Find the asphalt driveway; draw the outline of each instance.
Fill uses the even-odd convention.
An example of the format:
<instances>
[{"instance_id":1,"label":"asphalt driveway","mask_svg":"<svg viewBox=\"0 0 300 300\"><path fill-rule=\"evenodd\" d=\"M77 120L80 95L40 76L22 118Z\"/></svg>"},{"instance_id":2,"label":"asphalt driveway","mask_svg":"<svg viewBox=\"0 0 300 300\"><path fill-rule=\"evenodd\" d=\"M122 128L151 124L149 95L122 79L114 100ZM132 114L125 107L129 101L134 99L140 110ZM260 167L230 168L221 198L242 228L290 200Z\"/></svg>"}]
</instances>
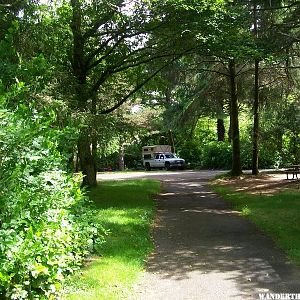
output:
<instances>
[{"instance_id":1,"label":"asphalt driveway","mask_svg":"<svg viewBox=\"0 0 300 300\"><path fill-rule=\"evenodd\" d=\"M259 293L300 293L300 269L295 266L287 260L281 250L277 249L273 241L261 232L251 223L243 218L217 195L211 191L208 184L210 179L217 174L211 171L188 172L138 173L138 177L151 177L161 179L164 189L157 199L158 211L153 234L156 249L149 259L146 272L136 288L132 299L151 300L212 299L259 299ZM124 176L135 177L134 174Z\"/></svg>"}]
</instances>

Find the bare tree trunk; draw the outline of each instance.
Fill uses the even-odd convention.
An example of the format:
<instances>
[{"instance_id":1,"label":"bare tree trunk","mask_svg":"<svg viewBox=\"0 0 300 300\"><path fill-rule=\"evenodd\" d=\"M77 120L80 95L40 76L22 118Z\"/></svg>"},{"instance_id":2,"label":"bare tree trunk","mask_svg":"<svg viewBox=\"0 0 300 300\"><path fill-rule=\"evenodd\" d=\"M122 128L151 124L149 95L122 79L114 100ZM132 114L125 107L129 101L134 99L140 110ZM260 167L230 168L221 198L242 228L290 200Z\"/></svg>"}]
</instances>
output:
<instances>
[{"instance_id":1,"label":"bare tree trunk","mask_svg":"<svg viewBox=\"0 0 300 300\"><path fill-rule=\"evenodd\" d=\"M225 132L224 117L224 101L223 99L219 99L218 103L219 105L218 111L219 110L217 118L217 140L221 142L224 142L225 140L225 136L226 130Z\"/></svg>"},{"instance_id":2,"label":"bare tree trunk","mask_svg":"<svg viewBox=\"0 0 300 300\"><path fill-rule=\"evenodd\" d=\"M78 145L78 153L80 160L80 164L81 170L84 176L83 181L83 185L86 185L91 187L97 185L96 175L96 167L94 158L92 153L91 144L89 136L87 132L82 132L79 138Z\"/></svg>"},{"instance_id":3,"label":"bare tree trunk","mask_svg":"<svg viewBox=\"0 0 300 300\"><path fill-rule=\"evenodd\" d=\"M236 66L235 61L233 58L229 63L229 68L230 90L231 97L230 101L230 105L231 109L230 114L231 125L232 137L232 168L231 172L233 176L238 176L242 174L241 162L240 153L240 144L239 123L239 119L238 98L237 94L236 71Z\"/></svg>"},{"instance_id":4,"label":"bare tree trunk","mask_svg":"<svg viewBox=\"0 0 300 300\"><path fill-rule=\"evenodd\" d=\"M225 140L225 131L224 120L222 119L217 119L217 131L218 141L222 141L223 143Z\"/></svg>"},{"instance_id":5,"label":"bare tree trunk","mask_svg":"<svg viewBox=\"0 0 300 300\"><path fill-rule=\"evenodd\" d=\"M77 101L77 106L80 111L85 112L89 111L88 104L89 97L86 91L86 84L87 72L86 61L84 51L84 47L85 41L81 26L82 24L82 19L81 2L78 0L71 0L70 3L72 7L72 18L71 27L73 35L73 51L72 64L73 74L77 81L76 91ZM93 186L97 186L96 174L95 151L97 143L93 138L93 134L86 130L82 130L78 142L78 153L81 170L84 176L83 185Z\"/></svg>"},{"instance_id":6,"label":"bare tree trunk","mask_svg":"<svg viewBox=\"0 0 300 300\"><path fill-rule=\"evenodd\" d=\"M254 175L258 175L259 171L258 170L259 148L258 149L259 131L259 60L255 58L255 75L254 94L253 115L253 130L252 151L252 174ZM257 15L257 7L255 3L254 8L254 33L256 39L258 36Z\"/></svg>"},{"instance_id":7,"label":"bare tree trunk","mask_svg":"<svg viewBox=\"0 0 300 300\"><path fill-rule=\"evenodd\" d=\"M171 146L171 152L174 153L175 153L175 148L173 136L171 129L169 129L168 132L168 137L169 143Z\"/></svg>"},{"instance_id":8,"label":"bare tree trunk","mask_svg":"<svg viewBox=\"0 0 300 300\"><path fill-rule=\"evenodd\" d=\"M232 143L232 120L230 116L230 122L228 132L228 142L231 143ZM229 104L229 113L231 116L231 101Z\"/></svg>"},{"instance_id":9,"label":"bare tree trunk","mask_svg":"<svg viewBox=\"0 0 300 300\"><path fill-rule=\"evenodd\" d=\"M258 168L259 150L258 146L259 134L259 62L256 58L255 63L255 84L254 97L253 116L254 120L253 127L253 140L252 145L253 149L252 156L252 174L257 176L259 172Z\"/></svg>"}]
</instances>

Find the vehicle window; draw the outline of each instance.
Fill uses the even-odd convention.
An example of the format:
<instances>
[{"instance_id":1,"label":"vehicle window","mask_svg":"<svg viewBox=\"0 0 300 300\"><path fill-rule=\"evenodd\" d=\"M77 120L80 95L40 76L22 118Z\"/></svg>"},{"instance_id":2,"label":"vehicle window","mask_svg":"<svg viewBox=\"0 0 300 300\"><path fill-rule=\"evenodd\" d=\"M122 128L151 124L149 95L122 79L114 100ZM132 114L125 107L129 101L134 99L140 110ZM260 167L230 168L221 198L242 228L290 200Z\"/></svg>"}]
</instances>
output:
<instances>
[{"instance_id":1,"label":"vehicle window","mask_svg":"<svg viewBox=\"0 0 300 300\"><path fill-rule=\"evenodd\" d=\"M160 154L156 155L155 159L159 159L159 155Z\"/></svg>"},{"instance_id":2,"label":"vehicle window","mask_svg":"<svg viewBox=\"0 0 300 300\"><path fill-rule=\"evenodd\" d=\"M160 159L164 159L164 155L160 155Z\"/></svg>"},{"instance_id":3,"label":"vehicle window","mask_svg":"<svg viewBox=\"0 0 300 300\"><path fill-rule=\"evenodd\" d=\"M165 154L166 158L175 158L173 154L166 154L166 156Z\"/></svg>"}]
</instances>

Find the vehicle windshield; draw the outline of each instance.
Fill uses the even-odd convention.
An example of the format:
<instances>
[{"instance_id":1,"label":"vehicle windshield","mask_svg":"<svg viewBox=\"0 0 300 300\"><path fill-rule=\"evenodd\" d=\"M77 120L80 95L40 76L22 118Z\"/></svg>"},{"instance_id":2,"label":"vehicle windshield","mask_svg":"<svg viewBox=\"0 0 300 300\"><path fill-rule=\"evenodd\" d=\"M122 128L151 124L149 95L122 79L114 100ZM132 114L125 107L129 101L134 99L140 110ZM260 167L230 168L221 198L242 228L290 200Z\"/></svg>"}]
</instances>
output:
<instances>
[{"instance_id":1,"label":"vehicle windshield","mask_svg":"<svg viewBox=\"0 0 300 300\"><path fill-rule=\"evenodd\" d=\"M171 154L165 154L165 157L168 158L176 158L176 156L170 153Z\"/></svg>"}]
</instances>

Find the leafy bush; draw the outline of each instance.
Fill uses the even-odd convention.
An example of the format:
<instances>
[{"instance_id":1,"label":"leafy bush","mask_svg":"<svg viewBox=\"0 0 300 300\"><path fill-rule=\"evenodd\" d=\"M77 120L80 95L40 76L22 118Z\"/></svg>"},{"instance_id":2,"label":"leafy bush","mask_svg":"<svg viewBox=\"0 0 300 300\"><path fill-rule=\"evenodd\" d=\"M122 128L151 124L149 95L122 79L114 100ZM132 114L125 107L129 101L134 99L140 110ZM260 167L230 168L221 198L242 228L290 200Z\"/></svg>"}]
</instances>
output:
<instances>
[{"instance_id":1,"label":"leafy bush","mask_svg":"<svg viewBox=\"0 0 300 300\"><path fill-rule=\"evenodd\" d=\"M259 149L259 167L260 169L269 168L274 168L278 167L281 163L281 158L279 153L273 145L267 141L261 141ZM245 169L251 169L252 167L252 155L253 147L251 138L246 139L242 139L241 142L241 158L242 168Z\"/></svg>"},{"instance_id":2,"label":"leafy bush","mask_svg":"<svg viewBox=\"0 0 300 300\"><path fill-rule=\"evenodd\" d=\"M0 248L0 296L10 299L56 299L65 276L78 267L84 258L97 244L102 242L103 231L101 227L93 223L93 211L88 199L80 189L81 176L75 177L67 173L65 168L68 156L63 150L69 146L66 141L75 136L75 131L70 128L58 129L55 125L55 114L50 110L40 113L32 107L20 105L14 110L6 109L4 97L0 99Z\"/></svg>"},{"instance_id":3,"label":"leafy bush","mask_svg":"<svg viewBox=\"0 0 300 300\"><path fill-rule=\"evenodd\" d=\"M202 153L201 149L201 145L198 141L194 140L188 140L182 145L180 145L178 153L180 157L184 158L189 167L199 167L201 164L201 153Z\"/></svg>"},{"instance_id":4,"label":"leafy bush","mask_svg":"<svg viewBox=\"0 0 300 300\"><path fill-rule=\"evenodd\" d=\"M204 145L202 149L201 163L203 168L229 169L230 169L232 161L232 152L230 143L213 141Z\"/></svg>"},{"instance_id":5,"label":"leafy bush","mask_svg":"<svg viewBox=\"0 0 300 300\"><path fill-rule=\"evenodd\" d=\"M251 137L245 137L241 139L240 143L241 161L242 169L248 169L248 170L252 168L252 142Z\"/></svg>"}]
</instances>

